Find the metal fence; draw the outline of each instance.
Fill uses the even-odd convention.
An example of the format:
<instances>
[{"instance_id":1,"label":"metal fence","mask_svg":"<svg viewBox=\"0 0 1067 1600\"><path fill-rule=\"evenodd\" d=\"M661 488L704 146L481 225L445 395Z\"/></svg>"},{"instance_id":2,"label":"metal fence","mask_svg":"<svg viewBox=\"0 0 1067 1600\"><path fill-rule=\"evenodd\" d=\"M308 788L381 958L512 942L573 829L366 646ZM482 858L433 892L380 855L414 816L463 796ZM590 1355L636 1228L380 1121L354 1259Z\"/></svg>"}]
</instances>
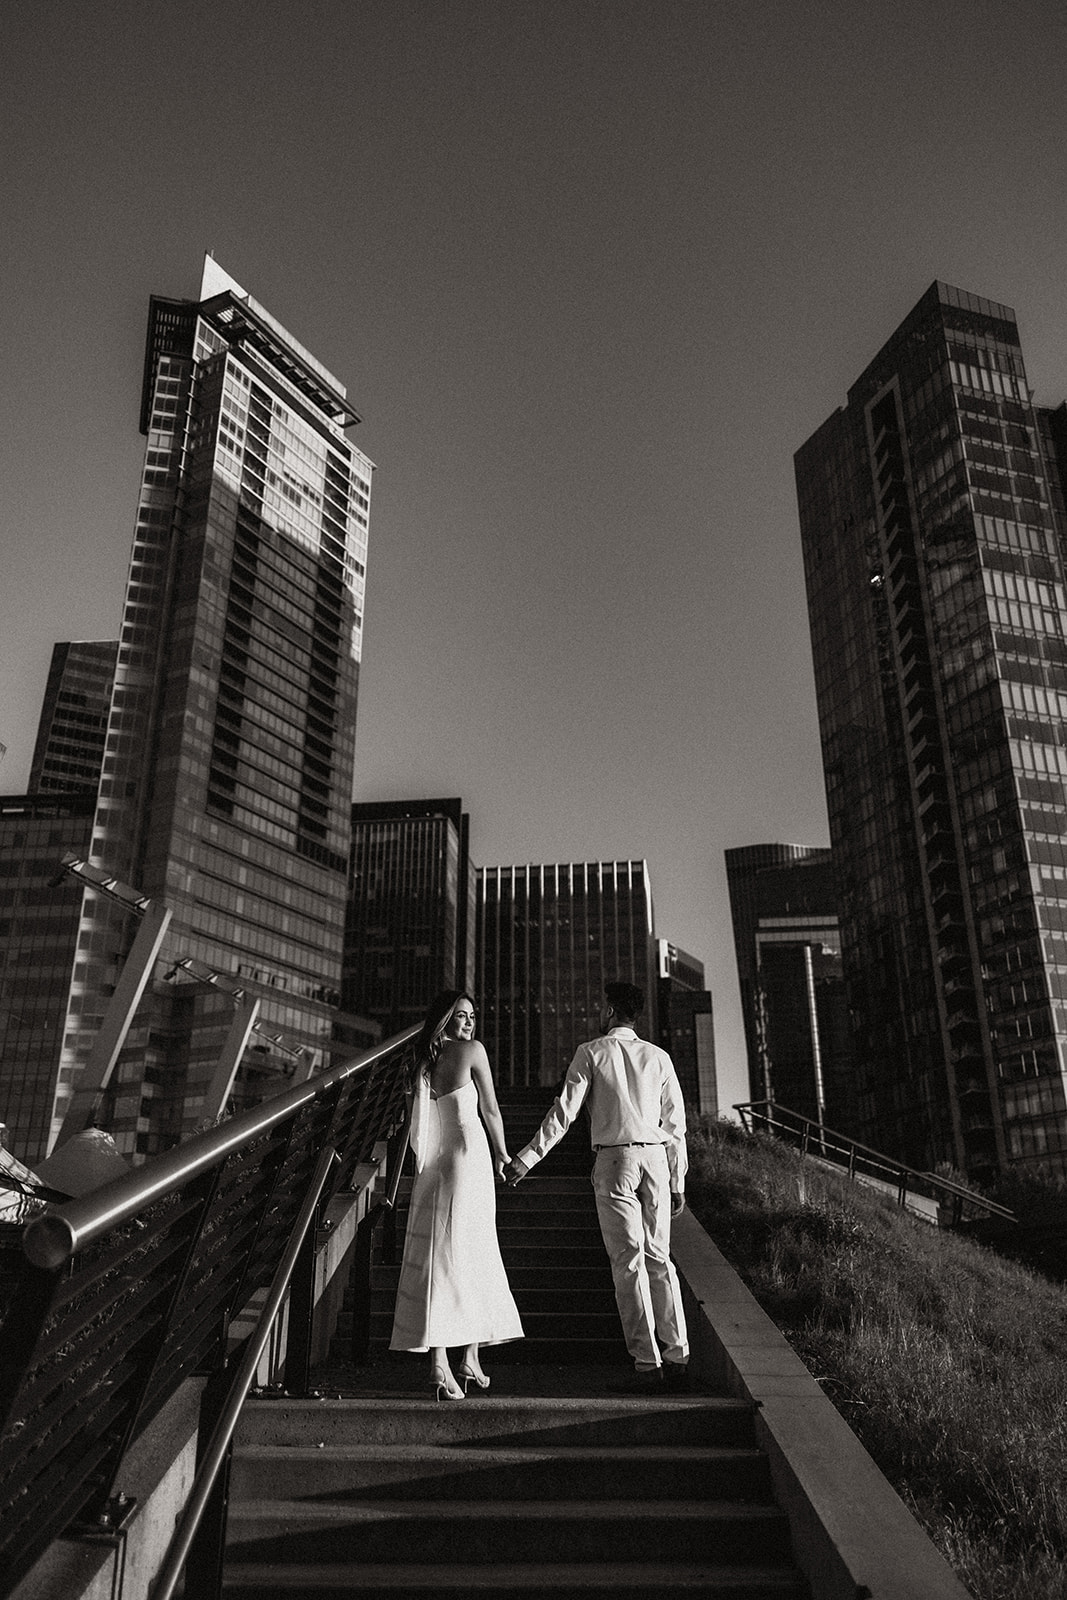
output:
<instances>
[{"instance_id":1,"label":"metal fence","mask_svg":"<svg viewBox=\"0 0 1067 1600\"><path fill-rule=\"evenodd\" d=\"M903 1209L910 1195L934 1201L940 1210L944 1210L953 1224L957 1226L966 1211L1015 1222L1015 1215L1010 1210L975 1191L938 1174L917 1170L842 1133L827 1128L815 1120L768 1100L736 1104L743 1125L748 1132L765 1129L799 1148L803 1154L821 1158L839 1167L850 1179L869 1177L895 1190L897 1203Z\"/></svg>"},{"instance_id":2,"label":"metal fence","mask_svg":"<svg viewBox=\"0 0 1067 1600\"><path fill-rule=\"evenodd\" d=\"M112 1498L123 1455L187 1376L226 1373L235 1365L229 1326L275 1279L315 1182L322 1182L322 1152L333 1151L317 1211L351 1186L356 1167L371 1160L377 1144L402 1129L413 1027L386 1043L186 1142L90 1194L48 1209L20 1229L7 1226L0 1247L0 1595L7 1595L54 1538L83 1525L106 1528L117 1516ZM295 1326L290 1308L290 1346L310 1347L308 1327Z\"/></svg>"}]
</instances>

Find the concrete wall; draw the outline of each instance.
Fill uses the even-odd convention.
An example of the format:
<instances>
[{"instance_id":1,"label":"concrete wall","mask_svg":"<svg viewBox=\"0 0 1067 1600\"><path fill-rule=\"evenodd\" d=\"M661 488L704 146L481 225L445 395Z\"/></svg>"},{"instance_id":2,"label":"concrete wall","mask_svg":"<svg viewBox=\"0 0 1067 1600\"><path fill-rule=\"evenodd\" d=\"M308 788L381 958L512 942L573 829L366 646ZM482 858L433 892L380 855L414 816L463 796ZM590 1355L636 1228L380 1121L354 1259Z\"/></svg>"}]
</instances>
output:
<instances>
[{"instance_id":1,"label":"concrete wall","mask_svg":"<svg viewBox=\"0 0 1067 1600\"><path fill-rule=\"evenodd\" d=\"M691 1342L691 1371L721 1390L754 1403L758 1442L768 1455L776 1497L789 1519L795 1557L811 1586L814 1600L971 1600L966 1591L834 1406L691 1213L687 1211L673 1221L672 1251L683 1285Z\"/></svg>"}]
</instances>

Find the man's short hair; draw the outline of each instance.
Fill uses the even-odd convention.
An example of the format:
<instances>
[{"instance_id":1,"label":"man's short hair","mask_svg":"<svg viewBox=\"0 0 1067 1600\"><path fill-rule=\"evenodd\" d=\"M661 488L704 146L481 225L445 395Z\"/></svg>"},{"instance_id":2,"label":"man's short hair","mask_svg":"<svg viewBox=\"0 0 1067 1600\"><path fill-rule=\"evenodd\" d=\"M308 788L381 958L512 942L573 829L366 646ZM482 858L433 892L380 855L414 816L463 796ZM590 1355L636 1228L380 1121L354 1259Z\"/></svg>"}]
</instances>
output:
<instances>
[{"instance_id":1,"label":"man's short hair","mask_svg":"<svg viewBox=\"0 0 1067 1600\"><path fill-rule=\"evenodd\" d=\"M617 1015L631 1019L636 1018L644 1009L645 999L644 990L630 983L618 981L605 984L605 994L610 1005Z\"/></svg>"}]
</instances>

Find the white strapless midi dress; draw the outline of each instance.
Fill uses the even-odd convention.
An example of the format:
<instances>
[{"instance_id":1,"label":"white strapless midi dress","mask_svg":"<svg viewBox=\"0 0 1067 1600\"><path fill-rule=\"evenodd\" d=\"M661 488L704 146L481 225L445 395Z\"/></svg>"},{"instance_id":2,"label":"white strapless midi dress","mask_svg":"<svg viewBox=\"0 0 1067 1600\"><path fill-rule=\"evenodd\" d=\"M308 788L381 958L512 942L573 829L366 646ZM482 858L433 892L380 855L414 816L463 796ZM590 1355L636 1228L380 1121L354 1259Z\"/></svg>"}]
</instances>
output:
<instances>
[{"instance_id":1,"label":"white strapless midi dress","mask_svg":"<svg viewBox=\"0 0 1067 1600\"><path fill-rule=\"evenodd\" d=\"M523 1337L521 1321L508 1284L497 1239L495 1178L488 1139L478 1112L478 1089L473 1080L429 1102L423 1164L413 1183L390 1348L399 1351L425 1351L431 1348L500 1343Z\"/></svg>"}]
</instances>

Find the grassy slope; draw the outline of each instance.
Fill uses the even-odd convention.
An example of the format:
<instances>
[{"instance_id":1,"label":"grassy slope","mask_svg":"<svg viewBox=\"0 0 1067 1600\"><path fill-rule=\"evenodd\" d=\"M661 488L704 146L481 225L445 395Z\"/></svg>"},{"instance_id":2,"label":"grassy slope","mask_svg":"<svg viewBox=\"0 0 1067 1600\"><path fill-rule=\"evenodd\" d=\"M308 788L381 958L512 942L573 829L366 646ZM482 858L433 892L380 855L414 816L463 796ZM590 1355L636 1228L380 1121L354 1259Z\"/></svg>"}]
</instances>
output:
<instances>
[{"instance_id":1,"label":"grassy slope","mask_svg":"<svg viewBox=\"0 0 1067 1600\"><path fill-rule=\"evenodd\" d=\"M689 1196L694 1212L783 1331L977 1600L1063 1600L1067 1593L1067 1291L963 1239L908 1218L872 1193L826 1172L768 1136L746 1136L732 1124L712 1123L691 1134Z\"/></svg>"}]
</instances>

